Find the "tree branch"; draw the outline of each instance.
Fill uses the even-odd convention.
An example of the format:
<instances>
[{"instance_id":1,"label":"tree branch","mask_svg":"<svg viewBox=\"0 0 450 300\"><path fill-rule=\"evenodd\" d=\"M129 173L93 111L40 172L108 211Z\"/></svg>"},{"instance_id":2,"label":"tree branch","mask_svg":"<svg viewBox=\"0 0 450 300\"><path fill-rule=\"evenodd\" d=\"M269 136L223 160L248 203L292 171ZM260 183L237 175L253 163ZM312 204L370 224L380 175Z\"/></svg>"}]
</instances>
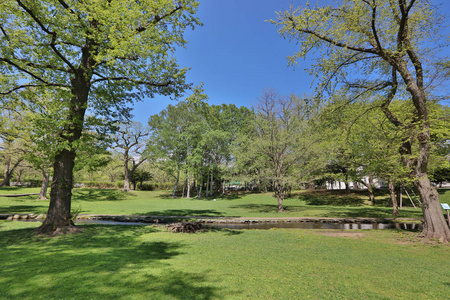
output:
<instances>
[{"instance_id":1,"label":"tree branch","mask_svg":"<svg viewBox=\"0 0 450 300\"><path fill-rule=\"evenodd\" d=\"M52 37L51 41L50 46L56 55L75 73L76 71L75 67L57 50L55 46L55 42L57 37L56 33L47 29L34 13L33 11L26 6L19 0L17 0L17 2L28 14L38 25L43 31Z\"/></svg>"},{"instance_id":2,"label":"tree branch","mask_svg":"<svg viewBox=\"0 0 450 300\"><path fill-rule=\"evenodd\" d=\"M139 84L143 84L158 87L165 87L169 86L172 82L170 80L164 83L155 83L147 81L137 80L131 79L133 78L123 77L103 77L105 78L101 78L93 80L92 83L93 84L100 82L107 81L128 81ZM97 73L93 73L97 76L101 76L101 75Z\"/></svg>"},{"instance_id":3,"label":"tree branch","mask_svg":"<svg viewBox=\"0 0 450 300\"><path fill-rule=\"evenodd\" d=\"M177 11L182 9L184 7L180 5L180 6L175 7L172 11L162 16L156 15L152 21L144 25L137 28L136 29L137 32L139 33L144 31L148 29L147 28L158 23L162 20L176 13Z\"/></svg>"}]
</instances>

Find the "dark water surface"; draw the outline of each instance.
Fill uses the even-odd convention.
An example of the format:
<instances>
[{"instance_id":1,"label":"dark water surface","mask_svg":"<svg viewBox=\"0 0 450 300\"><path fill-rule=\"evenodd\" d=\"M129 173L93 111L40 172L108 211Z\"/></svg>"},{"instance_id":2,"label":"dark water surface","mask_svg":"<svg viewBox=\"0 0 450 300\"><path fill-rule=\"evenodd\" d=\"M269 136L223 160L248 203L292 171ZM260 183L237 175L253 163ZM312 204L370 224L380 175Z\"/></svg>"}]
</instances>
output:
<instances>
[{"instance_id":1,"label":"dark water surface","mask_svg":"<svg viewBox=\"0 0 450 300\"><path fill-rule=\"evenodd\" d=\"M275 228L306 229L329 229L352 230L356 230L360 229L367 230L398 229L412 231L422 230L424 225L417 223L373 223L369 224L355 223L334 223L312 222L288 222L266 223L260 222L262 223L208 223L204 226L216 228L237 229L260 229L265 230ZM124 222L100 220L76 220L75 224L94 224L117 225L156 225L153 223L129 222Z\"/></svg>"}]
</instances>

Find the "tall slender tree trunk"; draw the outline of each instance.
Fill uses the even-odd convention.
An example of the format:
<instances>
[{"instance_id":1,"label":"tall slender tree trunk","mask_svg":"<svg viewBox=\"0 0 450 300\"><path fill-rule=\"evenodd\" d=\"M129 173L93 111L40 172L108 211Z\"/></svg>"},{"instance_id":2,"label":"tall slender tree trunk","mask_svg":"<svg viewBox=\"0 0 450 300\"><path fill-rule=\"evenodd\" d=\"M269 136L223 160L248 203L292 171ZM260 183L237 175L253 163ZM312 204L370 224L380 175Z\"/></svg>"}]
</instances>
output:
<instances>
[{"instance_id":1,"label":"tall slender tree trunk","mask_svg":"<svg viewBox=\"0 0 450 300\"><path fill-rule=\"evenodd\" d=\"M213 178L213 170L211 170L210 179L210 196L214 195L213 194L213 187L214 183Z\"/></svg>"},{"instance_id":2,"label":"tall slender tree trunk","mask_svg":"<svg viewBox=\"0 0 450 300\"><path fill-rule=\"evenodd\" d=\"M190 174L191 173L187 172L187 187L186 198L190 198Z\"/></svg>"},{"instance_id":3,"label":"tall slender tree trunk","mask_svg":"<svg viewBox=\"0 0 450 300\"><path fill-rule=\"evenodd\" d=\"M372 204L376 203L375 202L374 190L374 186L373 175L371 174L369 174L368 183L369 199Z\"/></svg>"},{"instance_id":4,"label":"tall slender tree trunk","mask_svg":"<svg viewBox=\"0 0 450 300\"><path fill-rule=\"evenodd\" d=\"M49 181L49 173L43 170L42 171L43 178L41 187L40 192L38 198L38 200L48 200L48 198L46 197Z\"/></svg>"},{"instance_id":5,"label":"tall slender tree trunk","mask_svg":"<svg viewBox=\"0 0 450 300\"><path fill-rule=\"evenodd\" d=\"M198 198L201 199L202 195L202 191L203 181L202 174L200 174L199 179L197 182L198 182Z\"/></svg>"},{"instance_id":6,"label":"tall slender tree trunk","mask_svg":"<svg viewBox=\"0 0 450 300\"><path fill-rule=\"evenodd\" d=\"M178 165L177 171L177 175L175 184L173 190L172 194L172 198L175 198L176 197L176 193L178 186L180 175L180 169Z\"/></svg>"},{"instance_id":7,"label":"tall slender tree trunk","mask_svg":"<svg viewBox=\"0 0 450 300\"><path fill-rule=\"evenodd\" d=\"M207 181L206 186L205 197L208 197L210 184L210 178L208 172L206 172Z\"/></svg>"},{"instance_id":8,"label":"tall slender tree trunk","mask_svg":"<svg viewBox=\"0 0 450 300\"><path fill-rule=\"evenodd\" d=\"M402 188L402 184L399 184L397 188L397 201L399 204L399 208L402 209L403 207L403 201Z\"/></svg>"},{"instance_id":9,"label":"tall slender tree trunk","mask_svg":"<svg viewBox=\"0 0 450 300\"><path fill-rule=\"evenodd\" d=\"M393 182L391 178L389 178L388 183L389 190L390 196L392 202L393 210L393 214L394 216L398 216L399 214L399 212L397 200L395 193L395 188Z\"/></svg>"},{"instance_id":10,"label":"tall slender tree trunk","mask_svg":"<svg viewBox=\"0 0 450 300\"><path fill-rule=\"evenodd\" d=\"M124 177L124 182L123 191L126 192L130 191L130 178L131 176L130 171L128 166L129 160L128 148L127 150L126 148L123 155L123 159Z\"/></svg>"}]
</instances>

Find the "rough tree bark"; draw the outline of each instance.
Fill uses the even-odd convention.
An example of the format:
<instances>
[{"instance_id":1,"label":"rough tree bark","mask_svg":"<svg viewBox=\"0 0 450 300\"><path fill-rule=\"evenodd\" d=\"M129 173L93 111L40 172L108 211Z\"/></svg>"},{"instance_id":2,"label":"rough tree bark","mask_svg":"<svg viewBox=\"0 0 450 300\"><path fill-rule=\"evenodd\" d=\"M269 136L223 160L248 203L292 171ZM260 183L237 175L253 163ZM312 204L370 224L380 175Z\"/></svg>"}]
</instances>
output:
<instances>
[{"instance_id":1,"label":"rough tree bark","mask_svg":"<svg viewBox=\"0 0 450 300\"><path fill-rule=\"evenodd\" d=\"M41 173L42 171L43 178L41 187L40 192L38 198L38 200L48 200L48 198L46 197L49 181L49 176L48 172L46 172L42 170Z\"/></svg>"},{"instance_id":2,"label":"rough tree bark","mask_svg":"<svg viewBox=\"0 0 450 300\"><path fill-rule=\"evenodd\" d=\"M395 216L399 216L399 210L396 196L395 192L395 188L393 182L391 178L389 178L388 183L389 190L390 196L392 202L393 210L393 215Z\"/></svg>"}]
</instances>

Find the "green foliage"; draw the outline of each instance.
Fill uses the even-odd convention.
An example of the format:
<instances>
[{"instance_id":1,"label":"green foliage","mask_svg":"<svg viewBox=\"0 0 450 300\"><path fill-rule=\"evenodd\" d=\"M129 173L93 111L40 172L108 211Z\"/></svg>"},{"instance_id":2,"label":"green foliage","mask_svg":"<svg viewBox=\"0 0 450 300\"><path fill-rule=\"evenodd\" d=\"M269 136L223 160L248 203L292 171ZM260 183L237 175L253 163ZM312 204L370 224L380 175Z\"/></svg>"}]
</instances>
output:
<instances>
[{"instance_id":1,"label":"green foliage","mask_svg":"<svg viewBox=\"0 0 450 300\"><path fill-rule=\"evenodd\" d=\"M204 101L206 96L201 93L202 89L198 87L197 94L174 106L170 105L158 115L150 116L149 125L151 129L151 137L147 146L147 152L150 156L153 163L166 172L177 181L182 170L186 177L193 174L200 183L213 172L214 181L219 182L226 177L226 173L229 173L229 165L233 158L231 154L230 145L235 141L237 134L248 120L250 112L246 107L238 108L234 105L209 105Z\"/></svg>"},{"instance_id":2,"label":"green foliage","mask_svg":"<svg viewBox=\"0 0 450 300\"><path fill-rule=\"evenodd\" d=\"M238 168L249 175L253 176L253 180L257 180L266 185L271 185L278 199L282 201L287 190L297 181L309 173L309 165L317 150L318 140L318 135L313 129L314 108L307 99L303 99L293 95L284 97L271 90L266 90L260 99L253 118L248 124L247 132L243 131L237 143L235 151L237 159Z\"/></svg>"}]
</instances>

